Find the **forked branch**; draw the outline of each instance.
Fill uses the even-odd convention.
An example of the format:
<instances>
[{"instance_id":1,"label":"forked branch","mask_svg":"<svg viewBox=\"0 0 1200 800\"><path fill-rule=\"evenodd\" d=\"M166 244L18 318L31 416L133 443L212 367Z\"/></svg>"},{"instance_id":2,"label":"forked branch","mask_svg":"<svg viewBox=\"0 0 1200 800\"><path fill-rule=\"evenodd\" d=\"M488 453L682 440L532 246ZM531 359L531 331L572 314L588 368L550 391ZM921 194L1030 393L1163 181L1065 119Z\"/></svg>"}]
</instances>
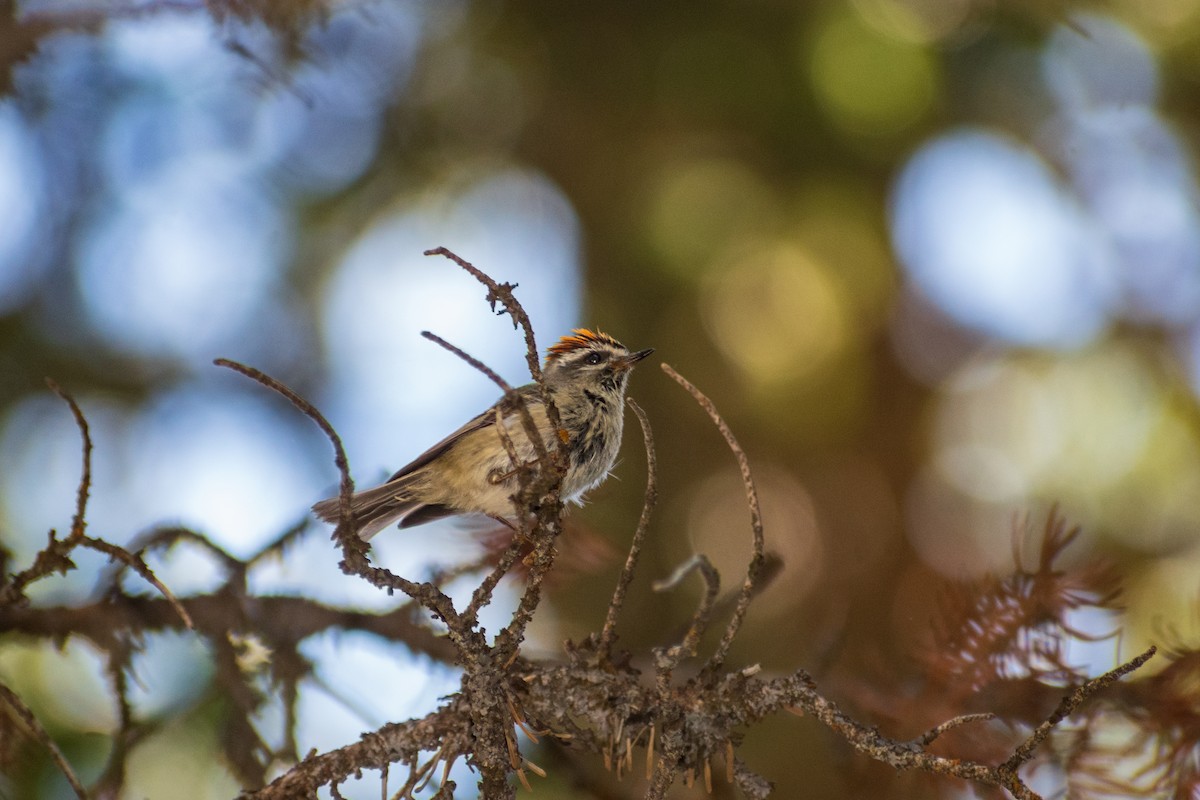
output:
<instances>
[{"instance_id":1,"label":"forked branch","mask_svg":"<svg viewBox=\"0 0 1200 800\"><path fill-rule=\"evenodd\" d=\"M764 530L758 496L745 452L711 400L666 362L660 365L664 372L691 394L717 427L737 461L746 493L746 499L751 519L752 551L736 606L723 636L704 668L705 673L712 674L721 668L731 645L741 626L756 591L757 582L764 563Z\"/></svg>"}]
</instances>

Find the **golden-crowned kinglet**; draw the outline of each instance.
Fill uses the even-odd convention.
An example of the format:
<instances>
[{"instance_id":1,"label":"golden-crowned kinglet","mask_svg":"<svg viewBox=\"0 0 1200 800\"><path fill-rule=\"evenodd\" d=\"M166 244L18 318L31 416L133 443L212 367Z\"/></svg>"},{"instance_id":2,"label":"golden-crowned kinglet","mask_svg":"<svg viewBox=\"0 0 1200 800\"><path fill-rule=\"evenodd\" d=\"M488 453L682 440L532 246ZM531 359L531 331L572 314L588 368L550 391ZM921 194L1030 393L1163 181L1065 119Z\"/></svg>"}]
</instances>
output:
<instances>
[{"instance_id":1,"label":"golden-crowned kinglet","mask_svg":"<svg viewBox=\"0 0 1200 800\"><path fill-rule=\"evenodd\" d=\"M507 523L514 513L513 497L518 490L518 465L537 461L536 450L526 434L517 405L502 399L404 466L381 485L353 494L350 503L358 535L366 540L395 522L403 529L450 515L479 513ZM618 454L622 435L625 395L630 368L653 352L650 348L633 353L612 337L599 331L576 329L548 349L543 377L560 416L561 432L551 428L538 384L528 384L516 390L528 409L549 452L554 453L561 436L569 459L560 485L563 500L575 501L606 478ZM338 496L317 502L312 509L320 519L336 523L340 517ZM520 462L514 464L496 426L498 407L504 428Z\"/></svg>"}]
</instances>

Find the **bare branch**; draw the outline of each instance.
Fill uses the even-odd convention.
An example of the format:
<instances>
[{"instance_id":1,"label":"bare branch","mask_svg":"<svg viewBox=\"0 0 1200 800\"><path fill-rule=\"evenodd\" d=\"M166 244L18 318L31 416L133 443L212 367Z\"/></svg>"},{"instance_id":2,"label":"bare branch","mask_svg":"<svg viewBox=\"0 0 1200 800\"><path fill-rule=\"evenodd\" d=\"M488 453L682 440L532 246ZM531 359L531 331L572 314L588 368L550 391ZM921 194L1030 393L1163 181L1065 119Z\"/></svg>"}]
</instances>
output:
<instances>
[{"instance_id":1,"label":"bare branch","mask_svg":"<svg viewBox=\"0 0 1200 800\"><path fill-rule=\"evenodd\" d=\"M27 568L6 578L0 575L0 581L4 581L0 596L0 605L25 601L24 591L27 586L55 572L64 572L76 568L70 557L70 553L83 539L86 527L86 510L91 484L91 455L93 447L87 421L76 401L52 379L47 377L46 385L69 406L80 432L82 443L82 464L75 509L70 531L65 539L60 540L52 529L48 535L48 543L36 556L33 563Z\"/></svg>"},{"instance_id":2,"label":"bare branch","mask_svg":"<svg viewBox=\"0 0 1200 800\"><path fill-rule=\"evenodd\" d=\"M527 362L531 377L539 384L543 383L538 351L532 326L527 314L513 293L513 289L517 288L517 284L500 283L444 246L425 251L424 255L431 256L440 255L452 261L469 273L489 289L486 298L494 312L497 301L505 307L501 313L508 313L513 322L514 328L520 327L523 331L527 347Z\"/></svg>"},{"instance_id":3,"label":"bare branch","mask_svg":"<svg viewBox=\"0 0 1200 800\"><path fill-rule=\"evenodd\" d=\"M759 501L746 455L710 399L668 365L663 370L695 398L722 434L741 471L751 520L752 551L743 582L727 601L734 606L718 647L696 677L675 679L677 665L695 654L714 615L723 612L718 574L704 555L696 555L654 589L672 588L696 571L706 586L687 629L653 651L656 680L648 681L624 659L612 659L616 625L641 556L657 496L656 456L651 426L639 405L629 402L642 428L647 460L647 481L642 513L600 631L581 649L568 644L569 660L536 663L521 657L521 645L556 557L562 511L556 457L523 402L539 390L551 413L550 396L539 367L532 327L511 290L443 248L429 252L455 261L487 286L493 309L498 301L525 332L531 373L540 386L514 390L486 365L432 333L422 334L482 371L506 393L495 409L498 433L511 459L519 487L513 498L523 533L475 568L486 571L462 614L434 582L414 582L371 563L347 503L353 486L342 442L315 406L259 370L224 359L216 361L283 395L321 428L333 445L341 479L340 520L334 535L342 549L341 569L389 592L404 592L446 626L447 637L417 623L415 604L379 616L323 606L303 598L255 596L247 588L250 565L293 542L304 526L292 527L249 559L237 559L198 534L178 528L155 531L146 542L149 550L189 540L209 549L226 567L226 582L209 594L176 599L144 563L145 550L131 552L86 534L92 443L79 406L53 385L74 412L83 436L83 471L70 534L59 541L53 532L32 566L0 588L0 629L51 638L86 636L104 651L121 722L107 766L92 793L120 791L128 751L155 724L136 720L128 696L130 654L144 633L194 626L215 654L217 690L229 694L224 756L257 800L313 795L321 788L337 799L348 781L368 770L382 770L380 795L388 798L388 772L401 787L392 796L404 800L433 791L444 800L453 796L450 768L461 757L478 774L481 796L499 800L515 797L517 779L528 788L526 771L544 772L520 753L518 732L568 743L576 753L599 755L619 779L634 769L636 749L643 748L650 798L664 798L676 780L713 791L713 764L723 761L727 780L752 800L767 798L771 786L735 756L746 729L770 714L793 707L813 716L861 753L898 770L915 769L1003 789L1019 800L1038 799L1019 774L1052 730L1094 695L1144 664L1154 650L1078 687L1010 754L999 751L964 759L933 755L927 747L948 731L995 715L962 713L951 702L937 715L951 717L910 741L898 741L848 716L820 693L806 671L767 679L758 665L731 672L724 665L753 599L770 578ZM311 754L267 786L259 788L278 758L294 760L297 686L314 668L299 647L304 639L325 628L366 630L463 667L460 689L426 718L386 725L351 745L320 755ZM73 567L69 555L79 546L105 553L116 563L103 600L71 608L31 609L17 605L28 582ZM1093 585L1051 569L1052 558L1072 539L1059 526L1048 532L1032 588L1042 606L1060 612L1087 602ZM477 619L499 583L526 552L527 584L509 621L491 643ZM47 748L81 798L87 794L52 741L14 692L0 685L0 709ZM279 692L285 712L283 745L271 745L252 720L272 690ZM539 458L520 464L507 433L516 407ZM128 568L151 583L163 597L124 594L121 579ZM1036 616L1069 631L1061 612ZM1030 629L1024 616L1008 628L1017 636ZM1038 682L1042 692L1061 691Z\"/></svg>"},{"instance_id":4,"label":"bare branch","mask_svg":"<svg viewBox=\"0 0 1200 800\"><path fill-rule=\"evenodd\" d=\"M391 591L399 590L416 600L449 623L458 618L450 599L429 583L420 584L410 581L383 568L371 566L365 554L367 546L356 534L350 508L350 497L353 492L353 481L350 475L348 461L340 438L326 419L313 405L283 383L252 367L228 359L218 358L213 363L238 372L280 394L307 416L326 434L335 450L335 463L341 475L340 506L341 516L334 535L343 547L342 569L351 574L358 574L376 586Z\"/></svg>"},{"instance_id":5,"label":"bare branch","mask_svg":"<svg viewBox=\"0 0 1200 800\"><path fill-rule=\"evenodd\" d=\"M996 714L988 712L962 715L940 723L913 740L914 744L924 747L929 745L946 732L960 726L976 722L996 719Z\"/></svg>"},{"instance_id":6,"label":"bare branch","mask_svg":"<svg viewBox=\"0 0 1200 800\"><path fill-rule=\"evenodd\" d=\"M0 682L0 698L8 707L10 711L25 727L28 733L48 750L53 760L65 777L80 800L88 800L88 793L66 759L61 750L49 735L33 713L17 694Z\"/></svg>"},{"instance_id":7,"label":"bare branch","mask_svg":"<svg viewBox=\"0 0 1200 800\"><path fill-rule=\"evenodd\" d=\"M490 573L473 593L472 598L462 615L465 624L472 625L476 623L479 610L489 603L493 592L498 583L510 569L522 552L522 542L516 536L501 555L501 557Z\"/></svg>"},{"instance_id":8,"label":"bare branch","mask_svg":"<svg viewBox=\"0 0 1200 800\"><path fill-rule=\"evenodd\" d=\"M340 475L340 521L334 536L340 536L343 543L352 538L357 538L356 533L349 529L352 523L349 500L354 488L344 447L339 436L325 417L317 408L289 387L257 369L229 359L219 358L214 360L215 365L231 369L244 375L283 396L299 410L316 424L329 440L335 451L335 463Z\"/></svg>"},{"instance_id":9,"label":"bare branch","mask_svg":"<svg viewBox=\"0 0 1200 800\"><path fill-rule=\"evenodd\" d=\"M642 510L626 561L613 594L598 643L598 653L601 659L608 659L615 637L615 625L637 565L649 525L650 518L657 501L657 465L653 435L649 421L644 410L630 397L626 402L637 417L642 430L647 461L647 483Z\"/></svg>"},{"instance_id":10,"label":"bare branch","mask_svg":"<svg viewBox=\"0 0 1200 800\"><path fill-rule=\"evenodd\" d=\"M1033 732L1016 750L1011 758L1003 764L1003 768L1014 772L1031 758L1034 752L1056 726L1073 712L1091 696L1104 689L1124 676L1138 669L1156 654L1157 648L1153 646L1133 659L1102 675L1088 681L1064 697L1051 716L1041 723Z\"/></svg>"},{"instance_id":11,"label":"bare branch","mask_svg":"<svg viewBox=\"0 0 1200 800\"><path fill-rule=\"evenodd\" d=\"M190 616L184 607L165 584L160 581L141 557L107 541L91 537L82 537L79 543L88 548L106 554L113 560L118 561L131 569L154 587L166 600L179 616L187 629L194 629L194 624Z\"/></svg>"},{"instance_id":12,"label":"bare branch","mask_svg":"<svg viewBox=\"0 0 1200 800\"><path fill-rule=\"evenodd\" d=\"M91 485L91 456L93 449L89 426L85 417L75 400L52 379L48 377L45 380L48 387L69 406L80 432L82 443L82 462L81 475L77 492L76 508L71 527L71 537L82 538L86 527L86 511Z\"/></svg>"},{"instance_id":13,"label":"bare branch","mask_svg":"<svg viewBox=\"0 0 1200 800\"><path fill-rule=\"evenodd\" d=\"M527 625L539 603L541 586L556 557L555 541L561 529L560 471L521 396L501 382L507 396L497 407L497 415L516 405L530 441L537 449L540 475L522 464L513 464L519 475L518 508L524 518L532 511L537 517L527 587L509 624L502 630L491 648L476 623L476 612L490 598L492 589L520 552L515 544L478 588L466 615L460 615L445 594L431 583L416 583L371 564L366 554L366 544L354 535L354 521L348 507L351 487L345 456L336 434L315 408L282 384L249 367L223 360L216 363L236 370L283 394L322 428L334 443L342 476L341 518L334 535L343 549L342 571L363 577L380 588L404 592L445 622L459 662L465 669L460 696L463 700L463 723L469 725L471 745L452 751L451 758L461 755L481 773L480 788L485 796L500 798L513 795L507 779L514 770L521 776L523 765L509 755L513 723L506 706L497 707ZM561 428L557 413L537 363L537 351L528 317L512 295L512 285L501 285L448 251L430 251L453 259L489 287L489 302L503 302L517 325L525 327L528 356L554 431ZM498 376L462 351L430 333L425 336L461 356L496 380ZM333 777L321 782L332 790L345 778ZM555 456L564 455L565 443L561 435ZM498 424L502 436L506 426Z\"/></svg>"},{"instance_id":14,"label":"bare branch","mask_svg":"<svg viewBox=\"0 0 1200 800\"><path fill-rule=\"evenodd\" d=\"M456 695L445 705L423 718L402 723L391 723L374 732L364 734L359 741L320 755L311 754L294 767L261 789L244 794L242 800L291 800L298 797L313 797L319 787L339 783L368 769L381 769L385 764L404 763L413 771L421 767L420 753L441 751L445 759L468 753L471 746L468 715L463 695Z\"/></svg>"},{"instance_id":15,"label":"bare branch","mask_svg":"<svg viewBox=\"0 0 1200 800\"><path fill-rule=\"evenodd\" d=\"M69 556L76 547L81 546L101 552L133 569L162 594L177 612L188 628L192 627L191 619L170 591L153 573L140 557L121 547L96 538L86 536L86 511L92 481L91 458L93 448L88 421L76 401L53 380L46 378L48 387L69 406L81 435L82 447L82 463L75 511L71 525L71 531L66 539L58 540L52 530L49 535L49 542L37 555L29 568L12 576L0 591L0 606L23 601L26 586L57 571L64 572L75 567Z\"/></svg>"},{"instance_id":16,"label":"bare branch","mask_svg":"<svg viewBox=\"0 0 1200 800\"><path fill-rule=\"evenodd\" d=\"M492 380L500 389L506 393L513 391L512 387L497 373L481 361L437 335L429 331L422 331L420 336L437 344L460 358Z\"/></svg>"},{"instance_id":17,"label":"bare branch","mask_svg":"<svg viewBox=\"0 0 1200 800\"><path fill-rule=\"evenodd\" d=\"M657 666L661 674L674 669L682 658L695 656L700 639L707 628L720 586L719 575L707 557L702 554L696 554L681 565L668 578L653 583L654 591L667 591L678 585L685 577L693 572L699 572L705 584L705 592L682 641L678 644L667 649L658 660Z\"/></svg>"},{"instance_id":18,"label":"bare branch","mask_svg":"<svg viewBox=\"0 0 1200 800\"><path fill-rule=\"evenodd\" d=\"M666 374L688 391L707 413L722 435L738 463L751 516L752 542L752 554L738 601L724 635L704 668L705 673L712 674L722 666L728 651L739 630L756 590L756 585L764 560L764 536L762 518L757 494L746 455L738 443L734 435L709 398L701 392L667 363L661 363L661 367Z\"/></svg>"},{"instance_id":19,"label":"bare branch","mask_svg":"<svg viewBox=\"0 0 1200 800\"><path fill-rule=\"evenodd\" d=\"M385 640L400 643L412 651L445 662L453 662L456 652L446 637L414 621L411 606L403 606L382 614L328 606L305 597L287 596L247 596L219 589L215 593L179 599L194 622L196 631L208 638L227 635L230 620L241 619L277 647L290 647L309 637L329 630L362 631ZM41 608L0 607L0 630L59 641L71 635L84 636L103 650L110 650L119 643L122 634L129 631L185 630L175 609L163 599L148 595L121 596L119 604L106 597L85 605Z\"/></svg>"},{"instance_id":20,"label":"bare branch","mask_svg":"<svg viewBox=\"0 0 1200 800\"><path fill-rule=\"evenodd\" d=\"M1020 800L1035 800L1038 796L1029 789L1015 773L965 759L945 758L927 753L922 747L913 742L904 743L892 740L879 733L875 728L867 726L845 715L836 704L818 694L812 681L805 673L798 673L807 685L798 705L836 732L860 753L900 770L919 769L936 774L947 775L982 784L1003 787Z\"/></svg>"}]
</instances>

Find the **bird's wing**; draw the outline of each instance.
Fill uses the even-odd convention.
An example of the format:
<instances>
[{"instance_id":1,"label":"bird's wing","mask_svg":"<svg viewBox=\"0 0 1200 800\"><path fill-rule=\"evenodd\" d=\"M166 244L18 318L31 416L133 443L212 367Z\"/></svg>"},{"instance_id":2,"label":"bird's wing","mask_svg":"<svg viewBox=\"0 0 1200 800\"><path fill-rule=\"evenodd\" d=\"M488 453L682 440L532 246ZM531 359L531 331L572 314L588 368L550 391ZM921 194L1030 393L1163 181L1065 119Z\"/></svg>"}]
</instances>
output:
<instances>
[{"instance_id":1,"label":"bird's wing","mask_svg":"<svg viewBox=\"0 0 1200 800\"><path fill-rule=\"evenodd\" d=\"M470 420L462 426L428 449L412 461L399 469L388 479L387 484L404 477L418 469L427 465L450 449L454 444L468 434L495 424L495 405Z\"/></svg>"},{"instance_id":2,"label":"bird's wing","mask_svg":"<svg viewBox=\"0 0 1200 800\"><path fill-rule=\"evenodd\" d=\"M387 483L400 479L425 466L446 452L465 436L475 431L496 425L496 407L504 402L502 397L497 403L472 419L421 454L411 462L402 467L388 479ZM535 408L540 407L542 402L539 394L540 390L535 384L520 387L517 391L532 412L536 413ZM504 411L504 416L509 419L515 412L512 408Z\"/></svg>"}]
</instances>

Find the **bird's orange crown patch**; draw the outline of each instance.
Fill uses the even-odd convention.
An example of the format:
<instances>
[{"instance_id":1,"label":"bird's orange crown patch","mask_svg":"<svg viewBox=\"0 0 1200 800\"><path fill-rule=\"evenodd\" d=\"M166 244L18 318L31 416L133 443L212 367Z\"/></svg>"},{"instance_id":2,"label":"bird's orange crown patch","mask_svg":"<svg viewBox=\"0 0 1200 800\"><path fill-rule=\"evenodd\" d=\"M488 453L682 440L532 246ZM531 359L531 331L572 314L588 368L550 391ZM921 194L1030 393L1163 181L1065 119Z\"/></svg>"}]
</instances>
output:
<instances>
[{"instance_id":1,"label":"bird's orange crown patch","mask_svg":"<svg viewBox=\"0 0 1200 800\"><path fill-rule=\"evenodd\" d=\"M598 342L617 347L623 346L615 339L609 335L598 330L591 330L582 328L572 330L572 335L563 336L560 340L548 349L547 361L563 357L569 354L586 348Z\"/></svg>"}]
</instances>

